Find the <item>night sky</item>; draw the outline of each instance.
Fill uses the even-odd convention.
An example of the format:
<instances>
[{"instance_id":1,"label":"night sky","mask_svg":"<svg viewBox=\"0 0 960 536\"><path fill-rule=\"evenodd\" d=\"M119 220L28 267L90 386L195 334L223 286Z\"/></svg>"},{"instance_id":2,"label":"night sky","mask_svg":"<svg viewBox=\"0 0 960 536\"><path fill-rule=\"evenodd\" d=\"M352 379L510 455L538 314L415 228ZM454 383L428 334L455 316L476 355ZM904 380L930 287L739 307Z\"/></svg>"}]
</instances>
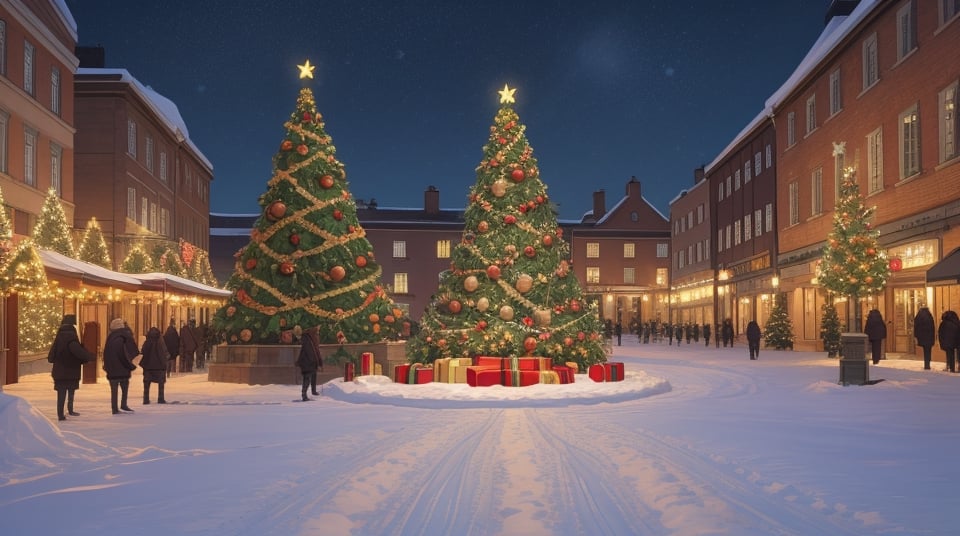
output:
<instances>
[{"instance_id":1,"label":"night sky","mask_svg":"<svg viewBox=\"0 0 960 536\"><path fill-rule=\"evenodd\" d=\"M666 216L670 200L692 184L693 168L710 163L763 108L765 100L785 81L821 33L827 0L638 0L579 2L557 1L351 1L289 0L285 2L201 0L66 0L78 26L80 46L105 46L107 68L122 68L178 105L193 141L214 165L211 211L254 214L273 171L272 162L302 84L296 65L307 59L318 67L310 84L347 174L353 196L360 199L375 198L381 207L422 207L424 190L432 184L440 189L442 208L463 208L499 104L497 91L506 84L517 88L515 106L561 219L574 219L591 209L591 192L606 189L608 209L620 198L631 175L641 180L644 197Z\"/></svg>"}]
</instances>

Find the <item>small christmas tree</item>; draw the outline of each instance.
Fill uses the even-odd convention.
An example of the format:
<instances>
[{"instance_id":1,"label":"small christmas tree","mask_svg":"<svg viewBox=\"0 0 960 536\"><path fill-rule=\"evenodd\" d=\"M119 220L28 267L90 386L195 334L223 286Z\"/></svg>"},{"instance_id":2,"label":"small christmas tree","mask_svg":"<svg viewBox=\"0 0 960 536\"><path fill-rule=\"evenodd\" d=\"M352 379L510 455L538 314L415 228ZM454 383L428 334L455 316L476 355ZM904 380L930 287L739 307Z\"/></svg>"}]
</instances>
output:
<instances>
[{"instance_id":1,"label":"small christmas tree","mask_svg":"<svg viewBox=\"0 0 960 536\"><path fill-rule=\"evenodd\" d=\"M569 250L540 176L537 161L525 135L525 130L512 106L514 90L505 87L501 93L501 106L492 125L464 216L465 231L451 255L451 269L442 274L439 288L421 320L420 331L407 343L407 356L413 362L431 362L441 357L504 356L532 355L552 358L555 362L576 361L582 371L590 364L604 361L600 323L595 305L587 302L567 260Z\"/></svg>"},{"instance_id":2,"label":"small christmas tree","mask_svg":"<svg viewBox=\"0 0 960 536\"><path fill-rule=\"evenodd\" d=\"M209 261L209 256L206 251L198 249L194 255L193 260L187 269L187 277L192 280L202 283L209 286L218 287L219 283L212 271L212 267Z\"/></svg>"},{"instance_id":3,"label":"small christmas tree","mask_svg":"<svg viewBox=\"0 0 960 536\"><path fill-rule=\"evenodd\" d=\"M71 236L71 227L68 223L58 194L55 189L50 188L41 210L37 224L34 228L32 237L36 247L52 250L71 258L76 258L76 253Z\"/></svg>"},{"instance_id":4,"label":"small christmas tree","mask_svg":"<svg viewBox=\"0 0 960 536\"><path fill-rule=\"evenodd\" d=\"M770 315L764 328L764 336L765 346L777 349L792 349L794 340L792 323L787 313L786 301L786 297L780 293L775 296L775 303Z\"/></svg>"},{"instance_id":5,"label":"small christmas tree","mask_svg":"<svg viewBox=\"0 0 960 536\"><path fill-rule=\"evenodd\" d=\"M14 245L12 239L13 235L12 228L1 189L0 190L0 297L11 291L7 268L9 262L12 256Z\"/></svg>"},{"instance_id":6,"label":"small christmas tree","mask_svg":"<svg viewBox=\"0 0 960 536\"><path fill-rule=\"evenodd\" d=\"M83 236L78 249L78 259L82 261L101 266L109 269L112 265L109 253L109 249L104 238L102 231L95 217L92 217L88 222Z\"/></svg>"},{"instance_id":7,"label":"small christmas tree","mask_svg":"<svg viewBox=\"0 0 960 536\"><path fill-rule=\"evenodd\" d=\"M344 166L336 157L336 149L316 108L312 90L305 88L300 91L295 110L285 124L286 134L274 158L274 174L259 201L262 211L252 230L250 243L236 254L236 267L226 287L234 293L214 317L213 326L230 343L273 343L279 341L280 332L299 326L305 329L317 325L321 344L374 342L395 336L402 314L387 294L381 282L382 269L375 261L372 247L358 221L356 204L349 191ZM313 78L308 61L301 69L301 77Z\"/></svg>"},{"instance_id":8,"label":"small christmas tree","mask_svg":"<svg viewBox=\"0 0 960 536\"><path fill-rule=\"evenodd\" d=\"M50 291L43 264L31 239L21 241L13 252L12 257L5 270L10 289L19 295L19 305L18 342L22 353L37 353L48 347L56 332L62 312L62 301Z\"/></svg>"},{"instance_id":9,"label":"small christmas tree","mask_svg":"<svg viewBox=\"0 0 960 536\"><path fill-rule=\"evenodd\" d=\"M181 258L170 246L169 243L158 244L154 249L151 259L153 262L153 266L157 267L161 272L181 277L186 277L187 271Z\"/></svg>"},{"instance_id":10,"label":"small christmas tree","mask_svg":"<svg viewBox=\"0 0 960 536\"><path fill-rule=\"evenodd\" d=\"M866 207L853 168L847 168L840 187L833 220L833 229L827 238L827 244L817 265L817 280L825 289L838 295L847 296L854 304L853 330L862 331L861 298L882 292L889 274L889 267L885 252L878 243L879 231L873 228L871 220L877 207Z\"/></svg>"},{"instance_id":11,"label":"small christmas tree","mask_svg":"<svg viewBox=\"0 0 960 536\"><path fill-rule=\"evenodd\" d=\"M120 272L135 274L149 273L154 271L154 265L150 256L145 250L142 244L136 244L131 248L126 257L122 262L120 268Z\"/></svg>"},{"instance_id":12,"label":"small christmas tree","mask_svg":"<svg viewBox=\"0 0 960 536\"><path fill-rule=\"evenodd\" d=\"M834 357L840 354L842 349L841 340L841 333L842 327L837 310L831 298L830 300L822 306L822 316L820 332L820 337L823 342L824 350L828 353L828 357Z\"/></svg>"}]
</instances>

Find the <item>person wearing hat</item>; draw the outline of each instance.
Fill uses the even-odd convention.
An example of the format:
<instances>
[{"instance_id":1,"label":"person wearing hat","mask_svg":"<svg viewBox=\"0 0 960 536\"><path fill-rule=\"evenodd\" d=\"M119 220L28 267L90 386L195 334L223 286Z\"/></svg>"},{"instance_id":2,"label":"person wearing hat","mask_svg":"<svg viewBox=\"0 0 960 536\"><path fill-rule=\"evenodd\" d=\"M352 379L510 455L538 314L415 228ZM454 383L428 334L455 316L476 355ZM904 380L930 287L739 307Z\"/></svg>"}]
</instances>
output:
<instances>
[{"instance_id":1,"label":"person wearing hat","mask_svg":"<svg viewBox=\"0 0 960 536\"><path fill-rule=\"evenodd\" d=\"M143 395L143 405L150 404L150 383L157 383L158 387L157 402L161 404L166 403L164 394L168 359L169 354L159 328L151 327L147 332L141 351L142 356L140 365L143 370L143 380L144 384Z\"/></svg>"},{"instance_id":2,"label":"person wearing hat","mask_svg":"<svg viewBox=\"0 0 960 536\"><path fill-rule=\"evenodd\" d=\"M75 391L79 388L82 364L92 360L94 356L81 345L76 328L76 315L70 314L64 316L48 355L48 362L53 363L51 374L54 381L54 388L57 393L57 408L58 420L62 421L66 420L66 414L72 416L81 415L74 411L74 401Z\"/></svg>"},{"instance_id":3,"label":"person wearing hat","mask_svg":"<svg viewBox=\"0 0 960 536\"><path fill-rule=\"evenodd\" d=\"M127 405L130 373L138 367L130 361L140 353L131 330L121 318L116 318L110 322L110 330L104 346L103 367L107 374L111 390L111 406L113 414L118 414L121 410L130 412L134 411ZM121 393L120 400L118 406L118 387Z\"/></svg>"}]
</instances>

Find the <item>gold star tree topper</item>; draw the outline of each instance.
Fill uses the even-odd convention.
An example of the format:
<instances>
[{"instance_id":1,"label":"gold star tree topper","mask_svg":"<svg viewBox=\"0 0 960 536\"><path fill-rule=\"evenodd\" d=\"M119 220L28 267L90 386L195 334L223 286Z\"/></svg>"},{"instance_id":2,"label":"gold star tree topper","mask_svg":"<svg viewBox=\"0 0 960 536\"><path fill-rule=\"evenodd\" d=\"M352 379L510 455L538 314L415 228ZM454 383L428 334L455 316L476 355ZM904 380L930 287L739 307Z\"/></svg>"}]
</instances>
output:
<instances>
[{"instance_id":1,"label":"gold star tree topper","mask_svg":"<svg viewBox=\"0 0 960 536\"><path fill-rule=\"evenodd\" d=\"M308 78L313 79L313 73L315 66L311 65L308 58L303 65L299 65L297 66L300 70L299 78L301 79Z\"/></svg>"},{"instance_id":2,"label":"gold star tree topper","mask_svg":"<svg viewBox=\"0 0 960 536\"><path fill-rule=\"evenodd\" d=\"M515 103L514 94L517 88L510 89L505 83L503 90L499 91L501 104L511 103Z\"/></svg>"}]
</instances>

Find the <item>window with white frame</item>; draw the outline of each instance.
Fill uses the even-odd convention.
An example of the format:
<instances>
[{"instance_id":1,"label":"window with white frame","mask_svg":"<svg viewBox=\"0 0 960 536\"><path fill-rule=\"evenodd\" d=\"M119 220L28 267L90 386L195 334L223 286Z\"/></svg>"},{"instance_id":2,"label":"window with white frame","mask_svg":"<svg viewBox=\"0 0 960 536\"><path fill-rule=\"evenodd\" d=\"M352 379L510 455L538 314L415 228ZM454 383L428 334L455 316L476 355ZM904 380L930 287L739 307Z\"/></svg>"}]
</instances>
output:
<instances>
[{"instance_id":1,"label":"window with white frame","mask_svg":"<svg viewBox=\"0 0 960 536\"><path fill-rule=\"evenodd\" d=\"M6 75L6 65L7 39L6 24L5 20L0 19L0 75Z\"/></svg>"},{"instance_id":2,"label":"window with white frame","mask_svg":"<svg viewBox=\"0 0 960 536\"><path fill-rule=\"evenodd\" d=\"M919 155L919 118L917 105L916 104L900 114L900 141L901 179L907 178L919 173L920 169Z\"/></svg>"},{"instance_id":3,"label":"window with white frame","mask_svg":"<svg viewBox=\"0 0 960 536\"><path fill-rule=\"evenodd\" d=\"M600 267L586 267L586 283L600 283Z\"/></svg>"},{"instance_id":4,"label":"window with white frame","mask_svg":"<svg viewBox=\"0 0 960 536\"><path fill-rule=\"evenodd\" d=\"M156 203L150 203L149 225L149 229L153 232L157 232L157 224L158 226L157 217L157 207Z\"/></svg>"},{"instance_id":5,"label":"window with white frame","mask_svg":"<svg viewBox=\"0 0 960 536\"><path fill-rule=\"evenodd\" d=\"M730 249L731 247L732 229L732 225L728 224L725 229L725 245L726 249Z\"/></svg>"},{"instance_id":6,"label":"window with white frame","mask_svg":"<svg viewBox=\"0 0 960 536\"><path fill-rule=\"evenodd\" d=\"M773 231L773 207L772 203L768 203L765 207L765 227L764 232L769 233Z\"/></svg>"},{"instance_id":7,"label":"window with white frame","mask_svg":"<svg viewBox=\"0 0 960 536\"><path fill-rule=\"evenodd\" d=\"M806 134L808 135L814 131L817 127L816 116L816 95L812 95L807 99L806 106Z\"/></svg>"},{"instance_id":8,"label":"window with white frame","mask_svg":"<svg viewBox=\"0 0 960 536\"><path fill-rule=\"evenodd\" d=\"M754 233L754 237L760 237L762 233L762 209L757 209L754 213L754 226L755 224Z\"/></svg>"},{"instance_id":9,"label":"window with white frame","mask_svg":"<svg viewBox=\"0 0 960 536\"><path fill-rule=\"evenodd\" d=\"M408 273L395 273L394 276L393 289L394 293L405 294L409 292L408 283Z\"/></svg>"},{"instance_id":10,"label":"window with white frame","mask_svg":"<svg viewBox=\"0 0 960 536\"><path fill-rule=\"evenodd\" d=\"M755 153L754 162L754 175L759 176L762 171L762 155L759 151Z\"/></svg>"},{"instance_id":11,"label":"window with white frame","mask_svg":"<svg viewBox=\"0 0 960 536\"><path fill-rule=\"evenodd\" d=\"M818 166L811 174L811 215L818 215L822 213L823 200L822 167Z\"/></svg>"},{"instance_id":12,"label":"window with white frame","mask_svg":"<svg viewBox=\"0 0 960 536\"><path fill-rule=\"evenodd\" d=\"M748 161L744 163L744 184L749 183L752 178L752 168L751 163L748 159Z\"/></svg>"},{"instance_id":13,"label":"window with white frame","mask_svg":"<svg viewBox=\"0 0 960 536\"><path fill-rule=\"evenodd\" d=\"M686 228L689 229L693 227L693 212L692 210L688 212L687 219Z\"/></svg>"},{"instance_id":14,"label":"window with white frame","mask_svg":"<svg viewBox=\"0 0 960 536\"><path fill-rule=\"evenodd\" d=\"M703 243L704 242L700 241L696 243L696 262L702 262L703 258Z\"/></svg>"},{"instance_id":15,"label":"window with white frame","mask_svg":"<svg viewBox=\"0 0 960 536\"><path fill-rule=\"evenodd\" d=\"M703 223L704 215L704 203L703 205L702 203L698 205L697 210L697 224L701 224Z\"/></svg>"},{"instance_id":16,"label":"window with white frame","mask_svg":"<svg viewBox=\"0 0 960 536\"><path fill-rule=\"evenodd\" d=\"M61 75L58 67L53 67L51 70L51 112L60 117L61 111Z\"/></svg>"},{"instance_id":17,"label":"window with white frame","mask_svg":"<svg viewBox=\"0 0 960 536\"><path fill-rule=\"evenodd\" d=\"M167 156L166 152L161 151L159 161L159 173L161 181L166 182L168 181L168 176L167 172L168 168L167 163Z\"/></svg>"},{"instance_id":18,"label":"window with white frame","mask_svg":"<svg viewBox=\"0 0 960 536\"><path fill-rule=\"evenodd\" d=\"M34 68L35 64L35 49L34 45L25 40L24 45L23 71L24 75L23 86L25 92L32 96L35 94L35 86L34 82L35 78Z\"/></svg>"},{"instance_id":19,"label":"window with white frame","mask_svg":"<svg viewBox=\"0 0 960 536\"><path fill-rule=\"evenodd\" d=\"M62 148L58 145L51 142L50 153L51 158L50 162L51 166L50 171L51 186L59 197L62 195L62 174L63 152Z\"/></svg>"},{"instance_id":20,"label":"window with white frame","mask_svg":"<svg viewBox=\"0 0 960 536\"><path fill-rule=\"evenodd\" d=\"M748 241L751 239L752 227L751 223L752 219L750 212L744 215L744 223L743 227L744 237L744 241Z\"/></svg>"},{"instance_id":21,"label":"window with white frame","mask_svg":"<svg viewBox=\"0 0 960 536\"><path fill-rule=\"evenodd\" d=\"M732 180L730 176L728 176L726 180L726 196L729 197L732 193Z\"/></svg>"},{"instance_id":22,"label":"window with white frame","mask_svg":"<svg viewBox=\"0 0 960 536\"><path fill-rule=\"evenodd\" d=\"M739 245L741 242L741 222L738 218L734 223L734 245Z\"/></svg>"},{"instance_id":23,"label":"window with white frame","mask_svg":"<svg viewBox=\"0 0 960 536\"><path fill-rule=\"evenodd\" d=\"M136 153L137 145L137 127L136 123L132 120L128 120L127 129L127 154L132 157L136 158L137 152Z\"/></svg>"},{"instance_id":24,"label":"window with white frame","mask_svg":"<svg viewBox=\"0 0 960 536\"><path fill-rule=\"evenodd\" d=\"M787 145L788 147L792 146L796 144L796 113L792 111L787 114L787 130L786 134L787 136Z\"/></svg>"},{"instance_id":25,"label":"window with white frame","mask_svg":"<svg viewBox=\"0 0 960 536\"><path fill-rule=\"evenodd\" d=\"M144 227L148 228L149 206L149 202L147 197L141 197L141 214L140 225Z\"/></svg>"},{"instance_id":26,"label":"window with white frame","mask_svg":"<svg viewBox=\"0 0 960 536\"><path fill-rule=\"evenodd\" d=\"M1 109L0 110L0 173L8 173L9 157L9 133L10 117L9 113Z\"/></svg>"},{"instance_id":27,"label":"window with white frame","mask_svg":"<svg viewBox=\"0 0 960 536\"><path fill-rule=\"evenodd\" d=\"M958 83L956 81L939 93L939 118L940 128L939 137L940 163L953 159L958 155L957 150L957 129L958 125L957 112L957 99Z\"/></svg>"},{"instance_id":28,"label":"window with white frame","mask_svg":"<svg viewBox=\"0 0 960 536\"><path fill-rule=\"evenodd\" d=\"M741 186L741 173L739 169L735 171L734 176L734 190L738 192Z\"/></svg>"},{"instance_id":29,"label":"window with white frame","mask_svg":"<svg viewBox=\"0 0 960 536\"><path fill-rule=\"evenodd\" d=\"M675 236L680 234L680 221L679 219L674 221L674 234Z\"/></svg>"},{"instance_id":30,"label":"window with white frame","mask_svg":"<svg viewBox=\"0 0 960 536\"><path fill-rule=\"evenodd\" d=\"M916 48L916 24L913 9L913 1L908 1L897 11L897 41L898 45L897 49L898 53L897 59L900 61Z\"/></svg>"},{"instance_id":31,"label":"window with white frame","mask_svg":"<svg viewBox=\"0 0 960 536\"><path fill-rule=\"evenodd\" d=\"M623 243L623 258L635 258L635 243Z\"/></svg>"},{"instance_id":32,"label":"window with white frame","mask_svg":"<svg viewBox=\"0 0 960 536\"><path fill-rule=\"evenodd\" d=\"M686 263L686 251L681 249L678 253L678 268L682 269L683 268L685 267Z\"/></svg>"},{"instance_id":33,"label":"window with white frame","mask_svg":"<svg viewBox=\"0 0 960 536\"><path fill-rule=\"evenodd\" d=\"M131 220L136 221L136 189L132 187L128 187L127 196L127 207L126 214L127 218Z\"/></svg>"},{"instance_id":34,"label":"window with white frame","mask_svg":"<svg viewBox=\"0 0 960 536\"><path fill-rule=\"evenodd\" d=\"M960 0L940 0L939 4L939 22L941 26L950 21L960 13Z\"/></svg>"},{"instance_id":35,"label":"window with white frame","mask_svg":"<svg viewBox=\"0 0 960 536\"><path fill-rule=\"evenodd\" d=\"M717 242L718 248L718 252L722 252L724 248L723 247L724 239L723 241L724 233L723 229L718 229L718 238Z\"/></svg>"},{"instance_id":36,"label":"window with white frame","mask_svg":"<svg viewBox=\"0 0 960 536\"><path fill-rule=\"evenodd\" d=\"M667 285L668 277L668 268L656 268L656 285L663 286Z\"/></svg>"},{"instance_id":37,"label":"window with white frame","mask_svg":"<svg viewBox=\"0 0 960 536\"><path fill-rule=\"evenodd\" d=\"M790 225L795 225L799 223L799 186L797 181L793 181L789 183L789 221Z\"/></svg>"},{"instance_id":38,"label":"window with white frame","mask_svg":"<svg viewBox=\"0 0 960 536\"><path fill-rule=\"evenodd\" d=\"M31 186L37 187L37 152L38 132L30 127L25 127L24 132L24 183Z\"/></svg>"},{"instance_id":39,"label":"window with white frame","mask_svg":"<svg viewBox=\"0 0 960 536\"><path fill-rule=\"evenodd\" d=\"M436 247L436 252L437 258L449 258L450 256L451 244L450 240L437 240Z\"/></svg>"},{"instance_id":40,"label":"window with white frame","mask_svg":"<svg viewBox=\"0 0 960 536\"><path fill-rule=\"evenodd\" d=\"M864 41L862 47L863 91L873 86L879 79L878 53L877 46L877 38L875 33L872 34Z\"/></svg>"},{"instance_id":41,"label":"window with white frame","mask_svg":"<svg viewBox=\"0 0 960 536\"><path fill-rule=\"evenodd\" d=\"M599 258L600 254L599 250L600 246L599 242L586 242L586 258Z\"/></svg>"},{"instance_id":42,"label":"window with white frame","mask_svg":"<svg viewBox=\"0 0 960 536\"><path fill-rule=\"evenodd\" d=\"M154 169L154 160L153 156L154 150L153 138L150 136L145 136L145 164L147 169L152 173Z\"/></svg>"},{"instance_id":43,"label":"window with white frame","mask_svg":"<svg viewBox=\"0 0 960 536\"><path fill-rule=\"evenodd\" d=\"M765 165L767 169L771 168L773 164L773 158L772 147L769 143L765 147Z\"/></svg>"},{"instance_id":44,"label":"window with white frame","mask_svg":"<svg viewBox=\"0 0 960 536\"><path fill-rule=\"evenodd\" d=\"M867 135L866 139L867 149L867 173L868 193L871 194L883 190L883 157L882 128L879 128Z\"/></svg>"},{"instance_id":45,"label":"window with white frame","mask_svg":"<svg viewBox=\"0 0 960 536\"><path fill-rule=\"evenodd\" d=\"M667 258L668 256L669 245L666 243L658 243L656 249L656 254L657 258Z\"/></svg>"},{"instance_id":46,"label":"window with white frame","mask_svg":"<svg viewBox=\"0 0 960 536\"><path fill-rule=\"evenodd\" d=\"M704 239L704 252L705 260L709 260L710 258L710 239L709 237Z\"/></svg>"},{"instance_id":47,"label":"window with white frame","mask_svg":"<svg viewBox=\"0 0 960 536\"><path fill-rule=\"evenodd\" d=\"M393 243L393 258L407 258L406 241L398 241L394 240Z\"/></svg>"},{"instance_id":48,"label":"window with white frame","mask_svg":"<svg viewBox=\"0 0 960 536\"><path fill-rule=\"evenodd\" d=\"M165 208L160 208L160 228L159 233L163 236L169 237L169 210Z\"/></svg>"},{"instance_id":49,"label":"window with white frame","mask_svg":"<svg viewBox=\"0 0 960 536\"><path fill-rule=\"evenodd\" d=\"M829 82L830 92L830 115L832 116L838 113L842 110L841 80L840 76L841 70L838 68L830 74Z\"/></svg>"},{"instance_id":50,"label":"window with white frame","mask_svg":"<svg viewBox=\"0 0 960 536\"><path fill-rule=\"evenodd\" d=\"M688 264L693 264L694 262L694 247L692 244L687 246L687 260Z\"/></svg>"},{"instance_id":51,"label":"window with white frame","mask_svg":"<svg viewBox=\"0 0 960 536\"><path fill-rule=\"evenodd\" d=\"M631 267L624 267L623 270L623 284L635 284L635 268Z\"/></svg>"},{"instance_id":52,"label":"window with white frame","mask_svg":"<svg viewBox=\"0 0 960 536\"><path fill-rule=\"evenodd\" d=\"M724 198L724 185L722 182L718 183L718 202L723 200Z\"/></svg>"}]
</instances>

